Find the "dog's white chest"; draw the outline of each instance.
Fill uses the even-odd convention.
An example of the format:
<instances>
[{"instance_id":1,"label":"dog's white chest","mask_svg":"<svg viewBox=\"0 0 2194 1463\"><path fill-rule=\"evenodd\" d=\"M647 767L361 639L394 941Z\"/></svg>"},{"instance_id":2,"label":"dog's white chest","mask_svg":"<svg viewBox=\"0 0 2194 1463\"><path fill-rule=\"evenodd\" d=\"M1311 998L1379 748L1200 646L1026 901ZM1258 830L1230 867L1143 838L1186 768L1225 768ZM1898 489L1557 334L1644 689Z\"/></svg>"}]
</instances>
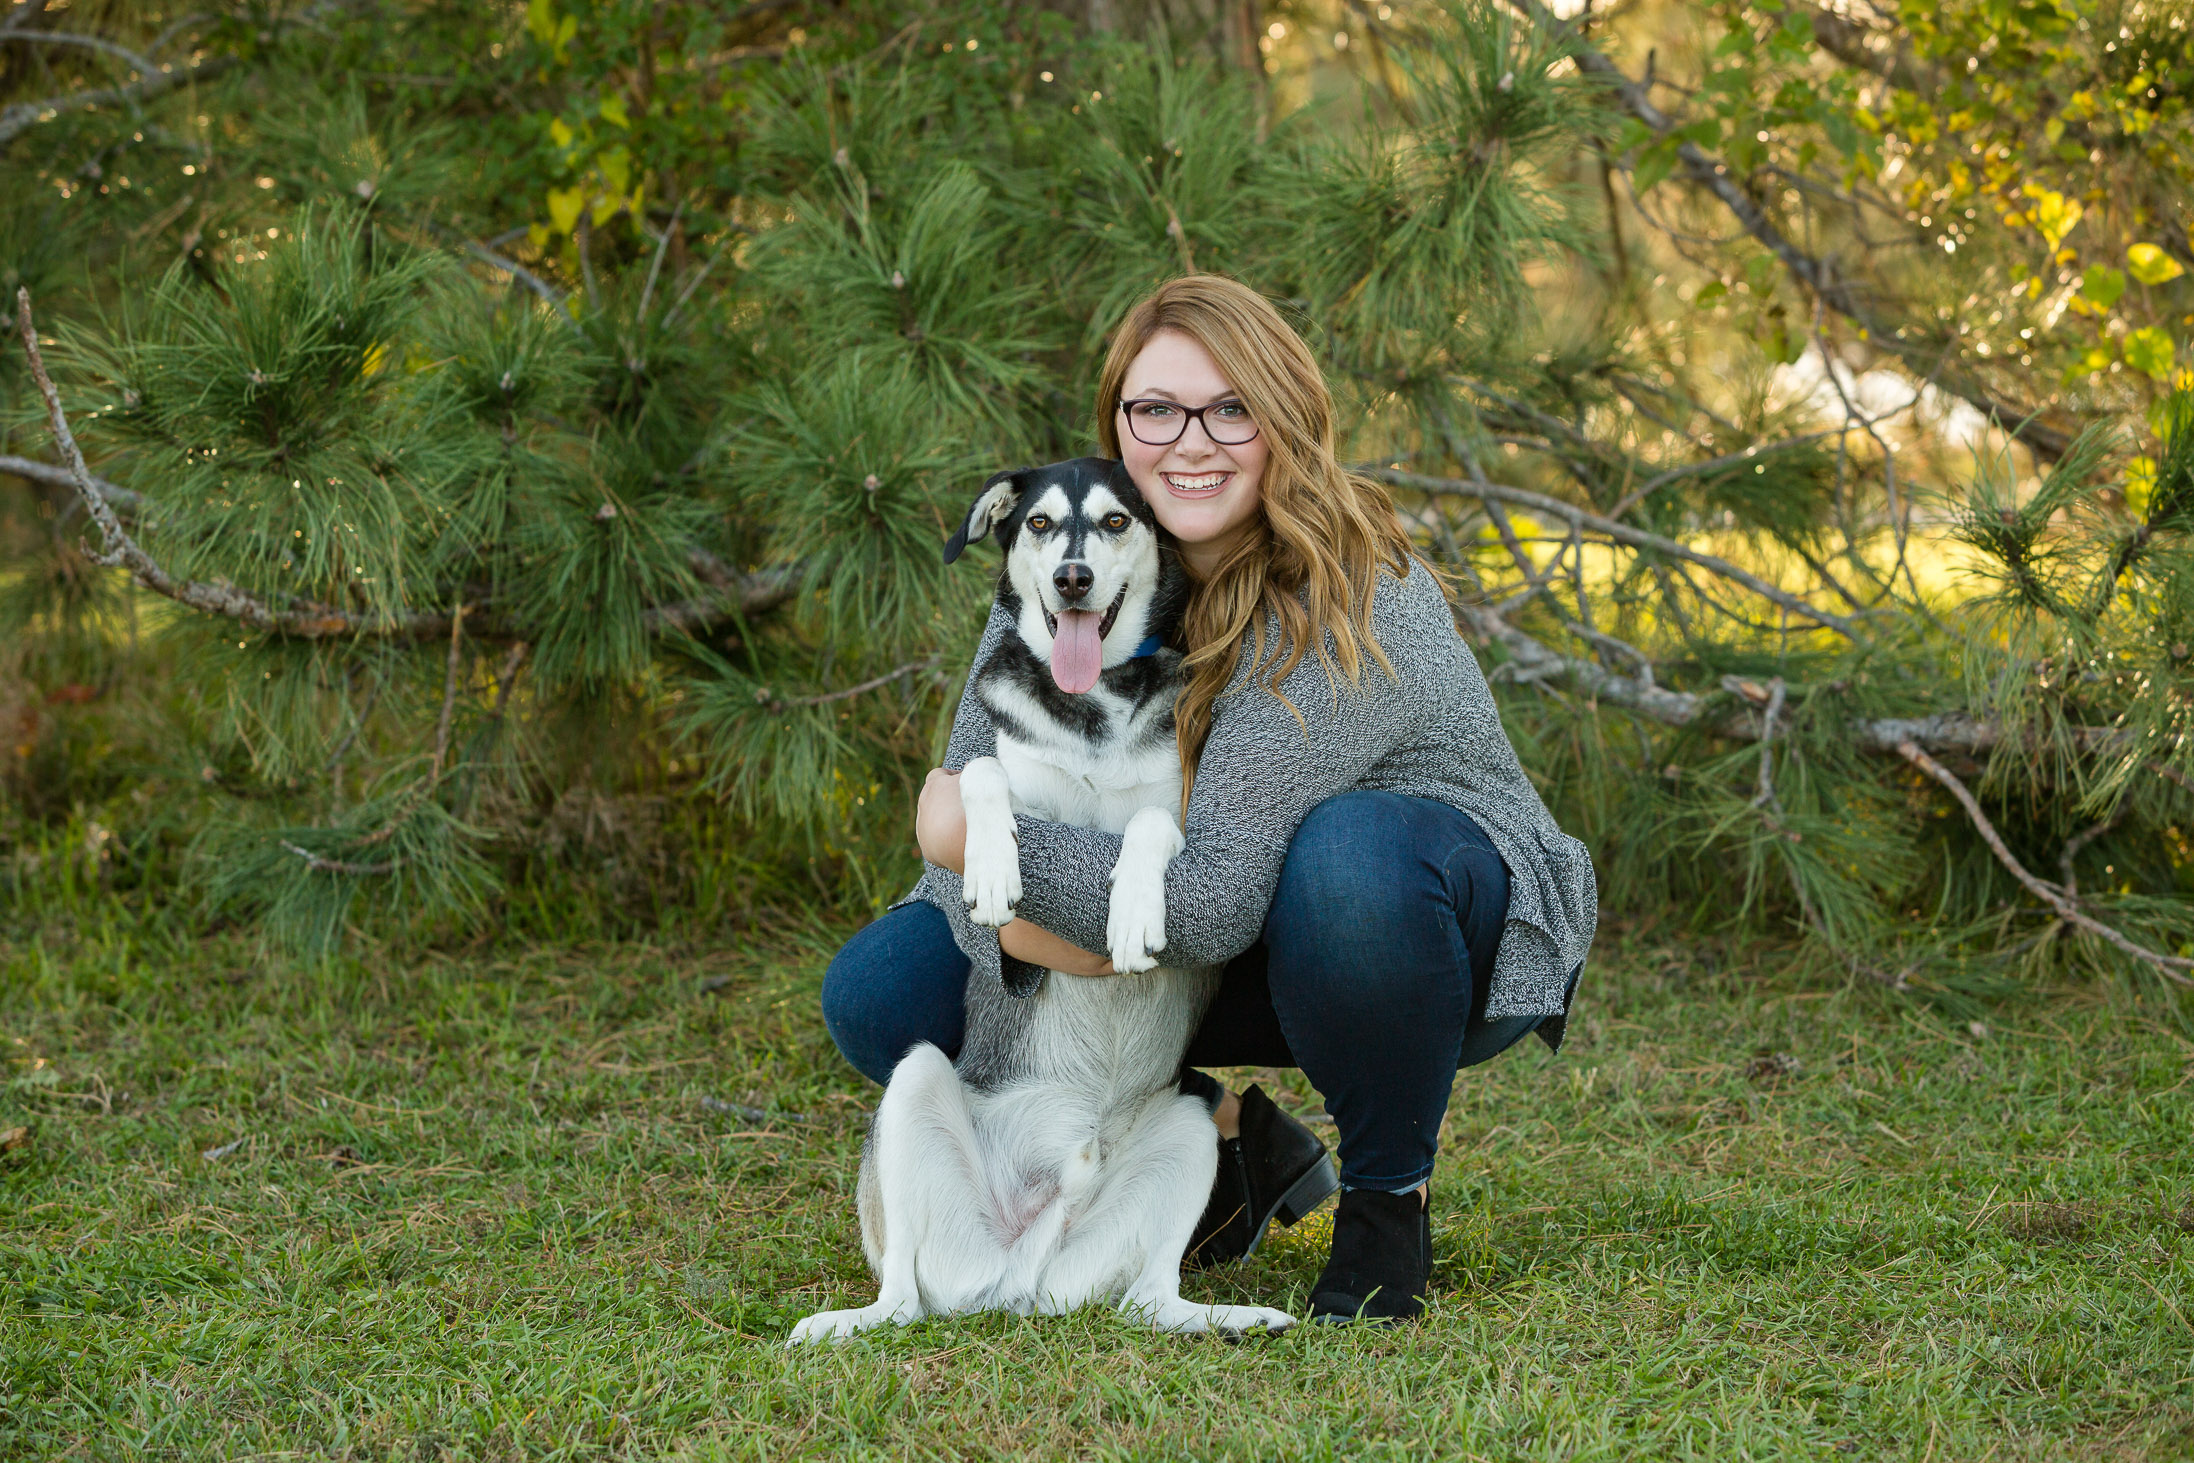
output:
<instances>
[{"instance_id":1,"label":"dog's white chest","mask_svg":"<svg viewBox=\"0 0 2194 1463\"><path fill-rule=\"evenodd\" d=\"M1178 753L1171 738L1148 738L1122 707L1108 716L1104 734L1095 737L1061 736L1037 742L1023 741L1000 732L996 756L1006 773L1015 811L1050 821L1117 834L1124 832L1135 813L1147 807L1176 808L1179 801L1181 781Z\"/></svg>"}]
</instances>

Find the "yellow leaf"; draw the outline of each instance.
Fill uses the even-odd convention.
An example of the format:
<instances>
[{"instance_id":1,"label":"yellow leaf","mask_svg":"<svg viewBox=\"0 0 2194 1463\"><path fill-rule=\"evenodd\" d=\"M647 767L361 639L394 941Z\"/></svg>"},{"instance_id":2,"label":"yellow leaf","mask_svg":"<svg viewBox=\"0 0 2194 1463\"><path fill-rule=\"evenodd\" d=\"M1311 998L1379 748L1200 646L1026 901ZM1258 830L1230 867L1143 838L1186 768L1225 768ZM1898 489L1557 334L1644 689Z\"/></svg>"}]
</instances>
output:
<instances>
[{"instance_id":1,"label":"yellow leaf","mask_svg":"<svg viewBox=\"0 0 2194 1463\"><path fill-rule=\"evenodd\" d=\"M631 190L631 156L622 146L604 152L598 160L598 166L611 194L621 195Z\"/></svg>"},{"instance_id":2,"label":"yellow leaf","mask_svg":"<svg viewBox=\"0 0 2194 1463\"><path fill-rule=\"evenodd\" d=\"M2146 327L2129 334L2124 340L2123 348L2126 364L2160 382L2169 378L2175 363L2176 345L2166 332L2156 327Z\"/></svg>"},{"instance_id":3,"label":"yellow leaf","mask_svg":"<svg viewBox=\"0 0 2194 1463\"><path fill-rule=\"evenodd\" d=\"M388 352L384 344L377 343L370 346L365 352L362 364L362 374L369 377L378 374L386 368Z\"/></svg>"},{"instance_id":4,"label":"yellow leaf","mask_svg":"<svg viewBox=\"0 0 2194 1463\"><path fill-rule=\"evenodd\" d=\"M554 232L568 234L574 230L585 202L584 191L576 186L568 189L550 189L546 200Z\"/></svg>"},{"instance_id":5,"label":"yellow leaf","mask_svg":"<svg viewBox=\"0 0 2194 1463\"><path fill-rule=\"evenodd\" d=\"M556 38L557 22L552 0L528 0L526 20L528 30L536 40L545 45L553 44Z\"/></svg>"},{"instance_id":6,"label":"yellow leaf","mask_svg":"<svg viewBox=\"0 0 2194 1463\"><path fill-rule=\"evenodd\" d=\"M631 124L624 100L613 95L604 97L598 105L599 115L606 121L629 131Z\"/></svg>"},{"instance_id":7,"label":"yellow leaf","mask_svg":"<svg viewBox=\"0 0 2194 1463\"><path fill-rule=\"evenodd\" d=\"M2127 509L2136 516L2145 516L2148 503L2156 482L2157 466L2153 459L2144 456L2132 459L2127 465L2124 492L2124 498Z\"/></svg>"},{"instance_id":8,"label":"yellow leaf","mask_svg":"<svg viewBox=\"0 0 2194 1463\"><path fill-rule=\"evenodd\" d=\"M2178 262L2156 245L2143 242L2130 246L2127 252L2128 268L2133 277L2144 285L2159 285L2182 275L2185 271Z\"/></svg>"},{"instance_id":9,"label":"yellow leaf","mask_svg":"<svg viewBox=\"0 0 2194 1463\"><path fill-rule=\"evenodd\" d=\"M572 128L561 118L551 120L549 129L552 140L558 148L569 148L574 140L575 134Z\"/></svg>"},{"instance_id":10,"label":"yellow leaf","mask_svg":"<svg viewBox=\"0 0 2194 1463\"><path fill-rule=\"evenodd\" d=\"M2042 233L2050 248L2055 252L2084 216L2084 207L2075 199L2068 199L2060 193L2028 184L2025 194L2036 200L2032 213L2033 225Z\"/></svg>"}]
</instances>

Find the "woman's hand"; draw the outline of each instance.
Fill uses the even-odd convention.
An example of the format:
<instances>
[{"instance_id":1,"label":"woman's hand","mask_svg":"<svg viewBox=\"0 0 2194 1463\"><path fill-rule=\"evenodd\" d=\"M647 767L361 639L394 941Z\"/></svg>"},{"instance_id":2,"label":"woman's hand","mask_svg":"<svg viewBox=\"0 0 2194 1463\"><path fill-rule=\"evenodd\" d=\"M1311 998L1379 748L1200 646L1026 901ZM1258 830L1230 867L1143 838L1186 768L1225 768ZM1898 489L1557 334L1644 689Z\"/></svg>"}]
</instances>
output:
<instances>
[{"instance_id":1,"label":"woman's hand","mask_svg":"<svg viewBox=\"0 0 2194 1463\"><path fill-rule=\"evenodd\" d=\"M959 787L959 774L938 768L928 773L918 801L915 823L916 838L923 857L929 862L960 874L964 873L966 825Z\"/></svg>"}]
</instances>

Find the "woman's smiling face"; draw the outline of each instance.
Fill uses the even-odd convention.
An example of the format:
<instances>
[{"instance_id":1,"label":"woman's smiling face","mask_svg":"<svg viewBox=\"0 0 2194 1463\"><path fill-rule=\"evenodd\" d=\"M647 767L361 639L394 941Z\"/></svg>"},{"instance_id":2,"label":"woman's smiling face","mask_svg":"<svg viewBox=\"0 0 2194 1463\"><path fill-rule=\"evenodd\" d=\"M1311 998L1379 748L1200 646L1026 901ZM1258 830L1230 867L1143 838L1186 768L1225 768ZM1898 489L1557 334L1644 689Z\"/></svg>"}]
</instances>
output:
<instances>
[{"instance_id":1,"label":"woman's smiling face","mask_svg":"<svg viewBox=\"0 0 2194 1463\"><path fill-rule=\"evenodd\" d=\"M1179 542L1184 560L1197 575L1208 574L1251 529L1261 508L1260 486L1269 453L1263 435L1232 445L1215 442L1201 419L1188 422L1178 441L1157 447L1137 440L1124 416L1116 423L1125 467L1162 526ZM1121 385L1123 401L1169 401L1185 408L1210 407L1235 399L1234 390L1204 347L1187 334L1166 330L1154 334L1130 366Z\"/></svg>"}]
</instances>

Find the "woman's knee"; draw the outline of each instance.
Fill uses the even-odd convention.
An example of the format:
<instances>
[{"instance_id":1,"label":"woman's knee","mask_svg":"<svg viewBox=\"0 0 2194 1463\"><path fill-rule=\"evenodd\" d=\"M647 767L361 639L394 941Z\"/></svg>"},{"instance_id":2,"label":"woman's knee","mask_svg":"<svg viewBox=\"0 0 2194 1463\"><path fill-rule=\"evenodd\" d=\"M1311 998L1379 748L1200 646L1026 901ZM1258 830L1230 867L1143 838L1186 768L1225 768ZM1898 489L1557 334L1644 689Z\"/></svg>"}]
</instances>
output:
<instances>
[{"instance_id":1,"label":"woman's knee","mask_svg":"<svg viewBox=\"0 0 2194 1463\"><path fill-rule=\"evenodd\" d=\"M968 962L952 941L944 915L925 903L894 910L855 934L830 962L823 983L820 1002L827 1031L848 1062L881 1084L902 1055L917 1042L929 1041L950 1055L958 1051L964 1028L963 994Z\"/></svg>"}]
</instances>

